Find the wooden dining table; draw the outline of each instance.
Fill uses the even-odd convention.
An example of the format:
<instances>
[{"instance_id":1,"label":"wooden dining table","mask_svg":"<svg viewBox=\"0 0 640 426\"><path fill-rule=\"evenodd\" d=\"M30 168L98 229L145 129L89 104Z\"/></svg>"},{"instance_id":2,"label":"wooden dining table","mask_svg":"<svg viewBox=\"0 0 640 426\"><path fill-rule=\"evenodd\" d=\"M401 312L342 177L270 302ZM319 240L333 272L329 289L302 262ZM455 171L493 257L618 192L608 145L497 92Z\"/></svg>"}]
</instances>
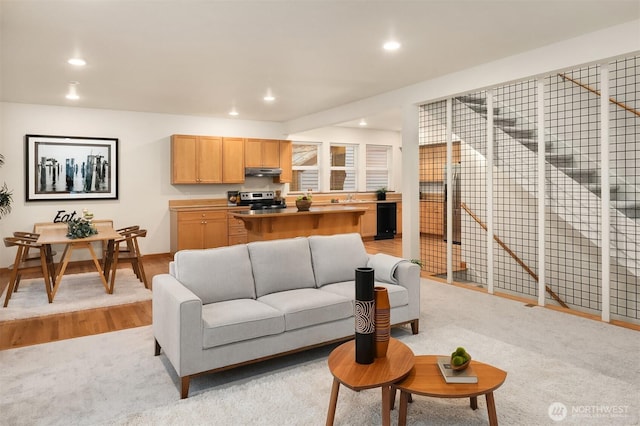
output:
<instances>
[{"instance_id":1,"label":"wooden dining table","mask_svg":"<svg viewBox=\"0 0 640 426\"><path fill-rule=\"evenodd\" d=\"M48 264L53 264L51 245L64 245L65 247L59 263L55 266L55 270L52 274L52 278L53 286L51 294L51 302L53 300L62 280L64 273L71 258L73 251L80 249L85 249L89 251L91 258L100 277L106 292L109 293L108 279L113 255L114 241L122 236L114 229L111 221L96 221L94 225L98 232L96 234L83 238L72 239L67 236L68 230L66 223L61 223L60 226L45 226L38 230L39 236L37 242L47 247ZM104 266L99 260L93 247L93 243L103 243L107 241L106 248L107 252L104 257Z\"/></svg>"}]
</instances>

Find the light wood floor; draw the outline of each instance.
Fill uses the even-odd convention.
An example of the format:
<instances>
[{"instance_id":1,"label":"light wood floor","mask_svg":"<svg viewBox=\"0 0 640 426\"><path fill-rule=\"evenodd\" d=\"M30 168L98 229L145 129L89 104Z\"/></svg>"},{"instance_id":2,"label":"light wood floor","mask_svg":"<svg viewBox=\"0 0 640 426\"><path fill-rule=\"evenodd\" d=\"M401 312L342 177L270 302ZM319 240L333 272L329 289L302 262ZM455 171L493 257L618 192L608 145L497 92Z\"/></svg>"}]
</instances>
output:
<instances>
[{"instance_id":1,"label":"light wood floor","mask_svg":"<svg viewBox=\"0 0 640 426\"><path fill-rule=\"evenodd\" d=\"M0 350L31 345L136 327L150 325L152 320L151 300L123 305L88 310L71 313L65 313L30 319L6 321L0 322ZM380 252L401 257L403 241L399 238L387 240L366 241L365 245L369 253L376 253ZM144 267L150 284L154 275L168 272L168 265L172 258L169 254L164 255L144 256ZM68 274L96 271L91 263L71 263L67 269ZM8 284L8 273L4 270L0 277L0 294Z\"/></svg>"}]
</instances>

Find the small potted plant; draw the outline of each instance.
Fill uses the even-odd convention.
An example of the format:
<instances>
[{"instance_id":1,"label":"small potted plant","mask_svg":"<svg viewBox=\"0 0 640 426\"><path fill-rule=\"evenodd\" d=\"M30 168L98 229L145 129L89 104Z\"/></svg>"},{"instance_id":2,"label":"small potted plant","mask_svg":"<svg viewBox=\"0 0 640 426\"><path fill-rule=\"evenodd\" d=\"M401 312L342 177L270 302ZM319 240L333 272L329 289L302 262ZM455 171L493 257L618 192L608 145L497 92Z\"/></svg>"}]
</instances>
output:
<instances>
[{"instance_id":1,"label":"small potted plant","mask_svg":"<svg viewBox=\"0 0 640 426\"><path fill-rule=\"evenodd\" d=\"M386 200L387 187L382 187L377 190L376 191L377 196L377 200Z\"/></svg>"},{"instance_id":2,"label":"small potted plant","mask_svg":"<svg viewBox=\"0 0 640 426\"><path fill-rule=\"evenodd\" d=\"M68 230L67 237L71 239L85 238L98 233L96 228L92 224L90 221L83 218L75 218L71 219L67 222Z\"/></svg>"},{"instance_id":3,"label":"small potted plant","mask_svg":"<svg viewBox=\"0 0 640 426\"><path fill-rule=\"evenodd\" d=\"M312 197L310 193L305 193L307 194L299 196L296 200L296 206L298 209L298 211L309 211L312 201Z\"/></svg>"}]
</instances>

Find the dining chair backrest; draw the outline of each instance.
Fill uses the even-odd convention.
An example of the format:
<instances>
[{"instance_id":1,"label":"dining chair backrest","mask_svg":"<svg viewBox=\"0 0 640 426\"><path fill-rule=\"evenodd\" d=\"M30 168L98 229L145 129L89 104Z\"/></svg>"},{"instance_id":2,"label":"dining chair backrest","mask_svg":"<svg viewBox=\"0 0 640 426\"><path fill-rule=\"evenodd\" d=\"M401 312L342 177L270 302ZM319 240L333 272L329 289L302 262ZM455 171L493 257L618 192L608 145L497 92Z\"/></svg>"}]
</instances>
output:
<instances>
[{"instance_id":1,"label":"dining chair backrest","mask_svg":"<svg viewBox=\"0 0 640 426\"><path fill-rule=\"evenodd\" d=\"M9 282L5 299L4 307L7 307L11 295L17 290L20 280L20 273L28 269L41 270L45 282L45 286L49 302L52 301L50 280L52 271L52 265L46 258L44 246L37 243L37 236L34 240L33 234L26 237L19 236L7 237L3 238L5 247L17 247L16 256L14 262L9 268L11 270ZM38 256L28 257L27 253L29 249L33 249L38 250ZM20 234L20 231L13 234Z\"/></svg>"},{"instance_id":2,"label":"dining chair backrest","mask_svg":"<svg viewBox=\"0 0 640 426\"><path fill-rule=\"evenodd\" d=\"M39 223L35 223L33 228L33 232L39 234L41 233L43 229L67 229L67 223L65 222L43 222Z\"/></svg>"},{"instance_id":3,"label":"dining chair backrest","mask_svg":"<svg viewBox=\"0 0 640 426\"><path fill-rule=\"evenodd\" d=\"M35 243L39 239L39 234L31 232L17 231L13 233L14 237L34 242ZM34 254L28 251L33 247L28 247L24 249L22 257L22 261L27 261L40 258L40 253Z\"/></svg>"},{"instance_id":4,"label":"dining chair backrest","mask_svg":"<svg viewBox=\"0 0 640 426\"><path fill-rule=\"evenodd\" d=\"M39 233L31 232L17 231L13 233L13 236L19 238L27 240L36 241L37 241L39 237Z\"/></svg>"},{"instance_id":5,"label":"dining chair backrest","mask_svg":"<svg viewBox=\"0 0 640 426\"><path fill-rule=\"evenodd\" d=\"M132 226L118 230L121 235L119 239L115 240L115 247L112 264L110 292L113 292L117 267L118 263L124 261L131 263L134 272L138 278L145 286L145 288L149 288L142 260L142 255L139 247L138 238L146 237L147 233L147 229L139 229L139 226Z\"/></svg>"}]
</instances>

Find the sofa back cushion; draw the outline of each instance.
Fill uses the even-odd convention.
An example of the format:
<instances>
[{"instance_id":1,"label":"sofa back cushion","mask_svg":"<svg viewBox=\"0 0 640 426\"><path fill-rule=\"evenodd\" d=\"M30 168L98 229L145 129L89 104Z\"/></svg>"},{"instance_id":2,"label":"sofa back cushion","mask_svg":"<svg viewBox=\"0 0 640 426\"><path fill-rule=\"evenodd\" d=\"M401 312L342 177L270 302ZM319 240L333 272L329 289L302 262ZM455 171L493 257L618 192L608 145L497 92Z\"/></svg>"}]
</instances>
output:
<instances>
[{"instance_id":1,"label":"sofa back cushion","mask_svg":"<svg viewBox=\"0 0 640 426\"><path fill-rule=\"evenodd\" d=\"M236 299L247 298L255 299L256 295L249 254L246 245L235 245L233 246L201 250L183 250L176 253L174 257L174 276L184 285L200 298L204 304Z\"/></svg>"},{"instance_id":2,"label":"sofa back cushion","mask_svg":"<svg viewBox=\"0 0 640 426\"><path fill-rule=\"evenodd\" d=\"M354 233L350 234L340 234L328 236L313 236L309 237L309 244L311 251L314 273L317 286L320 287L326 284L347 281L355 279L355 269L359 267L367 267L368 255L365 248L360 234Z\"/></svg>"},{"instance_id":3,"label":"sofa back cushion","mask_svg":"<svg viewBox=\"0 0 640 426\"><path fill-rule=\"evenodd\" d=\"M247 244L252 266L255 283L257 297L277 292L296 289L316 287L311 261L311 256L307 238L292 238L278 240L254 242Z\"/></svg>"}]
</instances>

